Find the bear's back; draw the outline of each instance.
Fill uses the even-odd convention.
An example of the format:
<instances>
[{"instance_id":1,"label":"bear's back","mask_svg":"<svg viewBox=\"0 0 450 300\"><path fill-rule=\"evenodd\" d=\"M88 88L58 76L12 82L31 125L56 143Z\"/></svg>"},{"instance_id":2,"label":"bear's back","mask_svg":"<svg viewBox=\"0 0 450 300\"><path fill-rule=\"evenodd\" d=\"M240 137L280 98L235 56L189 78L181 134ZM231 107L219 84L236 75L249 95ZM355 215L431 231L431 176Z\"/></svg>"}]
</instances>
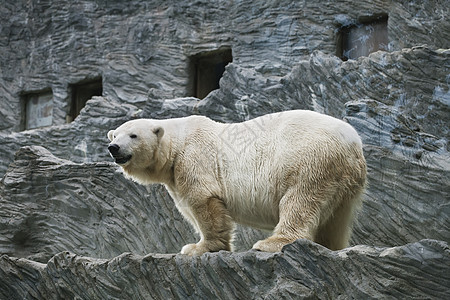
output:
<instances>
[{"instance_id":1,"label":"bear's back","mask_svg":"<svg viewBox=\"0 0 450 300\"><path fill-rule=\"evenodd\" d=\"M355 150L362 158L362 144L357 132L348 124L338 119L311 111L297 110L271 114L256 118L246 122L222 125L219 137L219 144L218 167L221 171L221 186L223 186L223 197L233 217L241 223L271 230L278 220L277 206L281 197L289 186L288 182L296 175L295 181L303 180L308 176L318 176L328 171L323 168L319 169L318 165L325 166L338 157L345 157ZM264 207L256 215L251 213L253 207ZM304 169L306 165L313 168L310 173ZM336 161L347 161L345 158Z\"/></svg>"}]
</instances>

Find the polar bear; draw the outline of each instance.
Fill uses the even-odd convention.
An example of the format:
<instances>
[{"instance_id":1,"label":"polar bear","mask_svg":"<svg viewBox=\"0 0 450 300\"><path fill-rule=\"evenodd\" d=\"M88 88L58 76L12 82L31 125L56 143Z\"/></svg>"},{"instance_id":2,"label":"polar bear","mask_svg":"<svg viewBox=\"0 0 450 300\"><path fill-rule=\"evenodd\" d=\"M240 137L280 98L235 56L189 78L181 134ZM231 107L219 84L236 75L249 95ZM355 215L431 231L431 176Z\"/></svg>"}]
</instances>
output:
<instances>
[{"instance_id":1,"label":"polar bear","mask_svg":"<svg viewBox=\"0 0 450 300\"><path fill-rule=\"evenodd\" d=\"M199 255L206 252L232 249L231 241L235 222L273 232L271 236L254 244L253 248L260 251L279 252L283 246L300 238L309 239L333 250L341 249L347 246L356 209L360 206L366 180L366 166L361 140L354 128L344 121L312 111L295 110L270 114L240 123L229 124L219 123L203 116L193 116L165 120L143 119L128 121L116 129L108 132L109 144L108 149L115 162L121 166L126 176L141 184L161 183L165 185L180 212L192 225L201 237L198 243L185 245L180 253L191 255Z\"/></svg>"}]
</instances>

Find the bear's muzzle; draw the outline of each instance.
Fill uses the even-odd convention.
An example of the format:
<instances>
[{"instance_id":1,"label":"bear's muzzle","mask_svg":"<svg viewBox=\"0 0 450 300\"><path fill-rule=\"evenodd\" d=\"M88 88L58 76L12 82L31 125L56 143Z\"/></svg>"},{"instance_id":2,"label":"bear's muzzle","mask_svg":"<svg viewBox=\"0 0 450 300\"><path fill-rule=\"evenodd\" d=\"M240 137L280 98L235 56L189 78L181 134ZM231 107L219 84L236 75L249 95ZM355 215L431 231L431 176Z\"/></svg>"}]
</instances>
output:
<instances>
[{"instance_id":1,"label":"bear's muzzle","mask_svg":"<svg viewBox=\"0 0 450 300\"><path fill-rule=\"evenodd\" d=\"M128 155L124 156L120 154L120 146L116 144L110 144L108 147L110 154L115 160L116 163L119 164L124 164L130 160L132 156L133 155Z\"/></svg>"}]
</instances>

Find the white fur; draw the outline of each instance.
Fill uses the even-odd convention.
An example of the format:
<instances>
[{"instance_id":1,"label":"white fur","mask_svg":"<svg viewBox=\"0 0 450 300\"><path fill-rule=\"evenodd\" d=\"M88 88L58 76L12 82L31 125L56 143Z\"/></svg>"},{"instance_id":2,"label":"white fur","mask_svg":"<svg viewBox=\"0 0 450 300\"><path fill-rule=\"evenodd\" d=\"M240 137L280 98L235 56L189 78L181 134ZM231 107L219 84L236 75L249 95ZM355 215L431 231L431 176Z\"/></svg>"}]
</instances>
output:
<instances>
[{"instance_id":1,"label":"white fur","mask_svg":"<svg viewBox=\"0 0 450 300\"><path fill-rule=\"evenodd\" d=\"M182 253L194 255L209 251L230 250L228 245L232 229L231 221L267 230L275 230L273 237L255 244L255 248L267 251L279 251L283 245L299 238L311 238L331 248L343 248L348 241L354 208L358 205L360 195L364 187L366 172L365 160L362 154L362 143L356 131L347 123L319 113L298 110L266 115L243 123L222 124L200 116L163 120L140 119L128 122L108 134L113 144L119 144L122 152L133 156L130 161L122 165L126 174L141 184L164 183L179 210L201 235L200 243L184 246ZM331 231L329 223L333 218L340 220L340 210L345 211L342 215L342 225L335 223L343 236L340 240L330 237L334 232L325 233L321 228ZM137 138L131 139L130 134L136 134ZM152 131L158 129L160 137Z\"/></svg>"}]
</instances>

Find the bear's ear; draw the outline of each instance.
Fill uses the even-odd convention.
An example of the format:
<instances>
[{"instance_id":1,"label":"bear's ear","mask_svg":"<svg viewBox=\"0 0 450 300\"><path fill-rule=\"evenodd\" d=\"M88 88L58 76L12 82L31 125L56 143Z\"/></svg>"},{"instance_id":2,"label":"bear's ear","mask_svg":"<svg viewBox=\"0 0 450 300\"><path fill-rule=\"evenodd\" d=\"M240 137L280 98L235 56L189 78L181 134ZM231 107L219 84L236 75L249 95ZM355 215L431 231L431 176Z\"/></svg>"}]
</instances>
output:
<instances>
[{"instance_id":1,"label":"bear's ear","mask_svg":"<svg viewBox=\"0 0 450 300\"><path fill-rule=\"evenodd\" d=\"M161 138L164 134L164 129L161 127L157 127L153 129L153 132L157 137L159 141Z\"/></svg>"},{"instance_id":2,"label":"bear's ear","mask_svg":"<svg viewBox=\"0 0 450 300\"><path fill-rule=\"evenodd\" d=\"M109 140L112 141L114 138L114 130L110 130L107 135Z\"/></svg>"}]
</instances>

